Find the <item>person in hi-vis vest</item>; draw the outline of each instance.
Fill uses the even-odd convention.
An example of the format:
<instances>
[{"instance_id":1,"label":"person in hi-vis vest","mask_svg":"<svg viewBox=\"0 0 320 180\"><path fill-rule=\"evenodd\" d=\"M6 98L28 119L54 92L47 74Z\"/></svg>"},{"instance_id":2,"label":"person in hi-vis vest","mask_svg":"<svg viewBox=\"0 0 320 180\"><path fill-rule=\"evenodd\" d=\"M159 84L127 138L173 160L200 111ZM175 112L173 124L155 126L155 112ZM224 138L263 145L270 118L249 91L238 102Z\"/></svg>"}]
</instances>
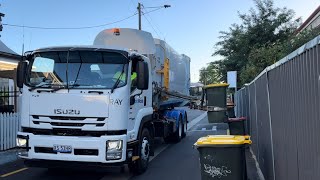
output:
<instances>
[{"instance_id":1,"label":"person in hi-vis vest","mask_svg":"<svg viewBox=\"0 0 320 180\"><path fill-rule=\"evenodd\" d=\"M131 91L132 91L136 88L136 84L137 80L136 82L137 77L137 73L136 72L132 72L131 75ZM114 80L118 80L116 79L120 78L120 80L124 82L126 79L126 73L121 73L121 71L118 71L113 77Z\"/></svg>"}]
</instances>

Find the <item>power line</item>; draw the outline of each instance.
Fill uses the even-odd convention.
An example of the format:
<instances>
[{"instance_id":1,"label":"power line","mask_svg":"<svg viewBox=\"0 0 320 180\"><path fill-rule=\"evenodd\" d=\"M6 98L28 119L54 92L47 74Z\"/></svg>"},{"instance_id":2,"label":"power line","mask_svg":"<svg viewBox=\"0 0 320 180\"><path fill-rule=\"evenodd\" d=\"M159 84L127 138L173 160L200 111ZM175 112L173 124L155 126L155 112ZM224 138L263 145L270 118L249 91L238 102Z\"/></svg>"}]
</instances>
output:
<instances>
[{"instance_id":1,"label":"power line","mask_svg":"<svg viewBox=\"0 0 320 180\"><path fill-rule=\"evenodd\" d=\"M159 27L156 23L152 23L150 24L154 24L155 28L159 31L163 38L165 38L164 34L162 32ZM147 15L152 22L152 17L148 14ZM144 16L147 18L145 15ZM154 20L153 22L155 22Z\"/></svg>"},{"instance_id":2,"label":"power line","mask_svg":"<svg viewBox=\"0 0 320 180\"><path fill-rule=\"evenodd\" d=\"M157 9L145 12L144 14L146 14L159 10L163 8L164 7L161 7L157 8Z\"/></svg>"},{"instance_id":3,"label":"power line","mask_svg":"<svg viewBox=\"0 0 320 180\"><path fill-rule=\"evenodd\" d=\"M169 5L164 5L162 6L147 7L143 7L146 9L147 8L154 8L152 9L157 8L167 8L172 6Z\"/></svg>"},{"instance_id":4,"label":"power line","mask_svg":"<svg viewBox=\"0 0 320 180\"><path fill-rule=\"evenodd\" d=\"M37 29L54 30L66 30L83 29L87 29L101 27L117 23L124 21L137 15L137 12L134 13L134 14L125 18L112 22L99 25L90 26L78 27L49 27L33 26L19 25L15 24L3 23L3 26L8 26L22 28Z\"/></svg>"},{"instance_id":5,"label":"power line","mask_svg":"<svg viewBox=\"0 0 320 180\"><path fill-rule=\"evenodd\" d=\"M160 39L161 37L155 29L151 23L145 15L143 12L144 19L145 18L150 25L151 27L158 36Z\"/></svg>"}]
</instances>

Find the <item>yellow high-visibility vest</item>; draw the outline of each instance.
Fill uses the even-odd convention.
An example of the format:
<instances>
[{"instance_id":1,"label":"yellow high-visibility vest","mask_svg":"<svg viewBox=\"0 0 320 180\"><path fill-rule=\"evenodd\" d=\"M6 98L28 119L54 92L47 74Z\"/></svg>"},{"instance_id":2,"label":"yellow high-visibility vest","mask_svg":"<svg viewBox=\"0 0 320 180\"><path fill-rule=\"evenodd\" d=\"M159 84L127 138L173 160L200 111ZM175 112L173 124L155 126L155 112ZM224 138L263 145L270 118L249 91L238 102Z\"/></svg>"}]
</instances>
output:
<instances>
[{"instance_id":1,"label":"yellow high-visibility vest","mask_svg":"<svg viewBox=\"0 0 320 180\"><path fill-rule=\"evenodd\" d=\"M131 81L135 80L137 77L137 73L135 72L133 72L131 76Z\"/></svg>"},{"instance_id":2,"label":"yellow high-visibility vest","mask_svg":"<svg viewBox=\"0 0 320 180\"><path fill-rule=\"evenodd\" d=\"M120 77L120 79L121 81L125 81L126 80L126 74L124 73L123 74L120 71L118 72L113 76L114 79L118 79ZM121 76L121 74L123 75ZM121 76L121 77L120 76Z\"/></svg>"}]
</instances>

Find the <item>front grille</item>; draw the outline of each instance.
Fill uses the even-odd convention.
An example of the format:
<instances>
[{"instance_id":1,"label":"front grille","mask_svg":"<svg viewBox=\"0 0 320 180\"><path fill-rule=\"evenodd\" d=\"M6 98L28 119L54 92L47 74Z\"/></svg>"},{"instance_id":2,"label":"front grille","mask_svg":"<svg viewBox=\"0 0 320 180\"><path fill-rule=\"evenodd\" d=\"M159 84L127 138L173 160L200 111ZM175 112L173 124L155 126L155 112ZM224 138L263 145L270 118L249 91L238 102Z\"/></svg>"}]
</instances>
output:
<instances>
[{"instance_id":1,"label":"front grille","mask_svg":"<svg viewBox=\"0 0 320 180\"><path fill-rule=\"evenodd\" d=\"M82 127L86 125L94 125L98 127L103 127L105 124L105 119L107 118L88 117L80 117L60 116L44 116L32 115L33 120L32 122L37 125L38 125L41 123L47 123L51 125L51 126L55 126L62 127L60 126L69 127Z\"/></svg>"},{"instance_id":2,"label":"front grille","mask_svg":"<svg viewBox=\"0 0 320 180\"><path fill-rule=\"evenodd\" d=\"M98 149L74 149L74 155L81 155L94 156L98 156ZM40 153L53 154L57 154L57 152L53 151L53 148L47 147L34 147L35 154L36 153ZM62 153L64 152L59 152ZM69 154L68 152L67 154Z\"/></svg>"},{"instance_id":3,"label":"front grille","mask_svg":"<svg viewBox=\"0 0 320 180\"><path fill-rule=\"evenodd\" d=\"M43 118L50 118L52 120L73 120L82 121L88 119L93 119L97 121L103 121L107 118L95 117L82 117L66 116L44 116L32 115L33 120L34 119L38 119L36 120Z\"/></svg>"},{"instance_id":4,"label":"front grille","mask_svg":"<svg viewBox=\"0 0 320 180\"><path fill-rule=\"evenodd\" d=\"M127 130L106 131L83 131L79 129L66 129L62 128L50 129L46 129L28 128L22 128L23 133L24 132L31 133L35 135L46 135L65 136L85 136L98 137L106 135L122 135L127 134Z\"/></svg>"},{"instance_id":5,"label":"front grille","mask_svg":"<svg viewBox=\"0 0 320 180\"><path fill-rule=\"evenodd\" d=\"M53 126L68 126L81 127L85 124L81 123L66 123L54 122L49 123Z\"/></svg>"},{"instance_id":6,"label":"front grille","mask_svg":"<svg viewBox=\"0 0 320 180\"><path fill-rule=\"evenodd\" d=\"M85 117L73 117L59 116L49 116L50 119L55 120L84 120L87 118Z\"/></svg>"}]
</instances>

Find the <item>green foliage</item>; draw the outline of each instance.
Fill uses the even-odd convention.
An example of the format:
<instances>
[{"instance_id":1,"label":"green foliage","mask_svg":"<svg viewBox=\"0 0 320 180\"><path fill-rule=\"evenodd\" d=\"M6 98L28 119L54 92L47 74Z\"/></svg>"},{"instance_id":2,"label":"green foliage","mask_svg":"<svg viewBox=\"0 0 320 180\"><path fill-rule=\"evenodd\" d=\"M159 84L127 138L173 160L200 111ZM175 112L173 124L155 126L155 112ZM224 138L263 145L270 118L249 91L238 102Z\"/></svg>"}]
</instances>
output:
<instances>
[{"instance_id":1,"label":"green foliage","mask_svg":"<svg viewBox=\"0 0 320 180\"><path fill-rule=\"evenodd\" d=\"M208 84L219 83L223 81L222 72L220 72L220 70L224 69L220 67L219 61L215 62L211 62L207 67L201 69L200 72L200 82L201 82L206 85Z\"/></svg>"},{"instance_id":2,"label":"green foliage","mask_svg":"<svg viewBox=\"0 0 320 180\"><path fill-rule=\"evenodd\" d=\"M301 19L294 19L294 11L286 8L280 8L274 7L273 0L254 0L255 4L255 8L253 8L246 14L239 13L240 24L232 24L228 31L219 32L221 33L220 40L216 45L217 48L213 55L219 55L223 57L221 61L210 63L204 70L220 73L220 75L214 75L212 81L218 81L225 80L225 75L227 71L239 71L239 76L238 83L241 87L245 83L250 81L266 67L279 60L279 57L283 57L288 51L295 47L304 42L305 38L292 41L288 41L293 35L295 31L301 22ZM200 81L204 83L203 73L200 73ZM216 64L214 66L210 64Z\"/></svg>"},{"instance_id":3,"label":"green foliage","mask_svg":"<svg viewBox=\"0 0 320 180\"><path fill-rule=\"evenodd\" d=\"M252 80L262 71L268 66L273 64L298 48L320 34L320 33L319 29L312 29L314 30L305 31L299 34L287 39L286 41L280 42L275 43L264 47L256 48L252 49L249 55L248 61L246 66L242 70L240 76L241 84L243 84L251 81Z\"/></svg>"}]
</instances>

